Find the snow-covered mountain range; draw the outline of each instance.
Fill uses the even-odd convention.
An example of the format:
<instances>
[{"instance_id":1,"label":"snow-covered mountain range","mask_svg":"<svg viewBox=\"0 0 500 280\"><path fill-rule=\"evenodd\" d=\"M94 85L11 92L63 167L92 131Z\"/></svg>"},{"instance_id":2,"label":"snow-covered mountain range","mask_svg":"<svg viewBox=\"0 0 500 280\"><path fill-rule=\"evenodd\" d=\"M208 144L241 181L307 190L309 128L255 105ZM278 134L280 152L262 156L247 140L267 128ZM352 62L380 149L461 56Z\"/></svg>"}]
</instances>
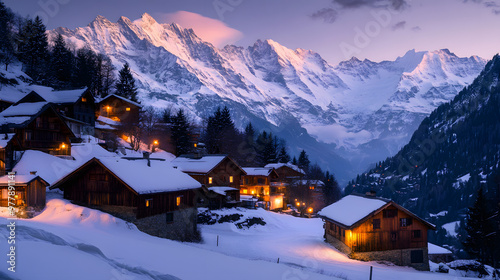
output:
<instances>
[{"instance_id":1,"label":"snow-covered mountain range","mask_svg":"<svg viewBox=\"0 0 500 280\"><path fill-rule=\"evenodd\" d=\"M341 181L373 162L394 154L404 145L425 116L439 105L450 100L465 86L471 83L484 67L486 61L476 56L461 59L446 49L430 52L417 52L412 50L393 61L375 62L353 58L334 66L325 61L320 55L312 51L301 49L291 50L271 40L259 41L247 48L231 45L219 49L199 38L192 29L185 29L176 24L160 24L147 13L140 18L134 21L121 17L115 24L100 15L87 26L73 30L58 28L49 32L50 38L60 32L71 47L78 48L86 46L97 52L106 53L119 70L124 62L129 63L140 88L140 98L143 104L162 107L186 108L198 121L212 113L217 106L226 105L231 109L236 123L241 129L249 120L259 129L267 128L288 139L292 155L296 155L303 147L310 155L312 160L329 167L337 174Z\"/></svg>"}]
</instances>

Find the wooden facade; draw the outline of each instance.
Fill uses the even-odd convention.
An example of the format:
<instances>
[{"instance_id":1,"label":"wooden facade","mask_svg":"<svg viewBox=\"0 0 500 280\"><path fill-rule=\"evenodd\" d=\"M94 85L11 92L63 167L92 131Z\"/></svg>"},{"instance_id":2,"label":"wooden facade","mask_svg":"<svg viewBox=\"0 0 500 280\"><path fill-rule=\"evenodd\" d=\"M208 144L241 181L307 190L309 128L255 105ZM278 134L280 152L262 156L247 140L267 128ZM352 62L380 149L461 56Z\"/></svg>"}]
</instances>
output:
<instances>
[{"instance_id":1,"label":"wooden facade","mask_svg":"<svg viewBox=\"0 0 500 280\"><path fill-rule=\"evenodd\" d=\"M326 219L325 228L325 233L336 238L345 244L354 252L364 252L421 248L427 247L427 229L434 229L414 215L395 206L395 202L391 202L383 209L365 220L350 227L346 227L332 220Z\"/></svg>"},{"instance_id":2,"label":"wooden facade","mask_svg":"<svg viewBox=\"0 0 500 280\"><path fill-rule=\"evenodd\" d=\"M99 102L96 114L99 116L103 116L111 119L115 121L119 121L123 123L134 123L138 122L139 118L139 113L142 107L137 103L126 99L122 97L111 94L106 97Z\"/></svg>"},{"instance_id":3,"label":"wooden facade","mask_svg":"<svg viewBox=\"0 0 500 280\"><path fill-rule=\"evenodd\" d=\"M129 186L96 159L94 158L55 184L52 188L61 188L64 192L64 198L86 204L100 206L106 205L131 207L135 208L136 218L141 218L174 211L178 210L182 207L194 207L195 190L187 190L167 192L159 192L144 194L137 193L133 188Z\"/></svg>"},{"instance_id":4,"label":"wooden facade","mask_svg":"<svg viewBox=\"0 0 500 280\"><path fill-rule=\"evenodd\" d=\"M283 196L285 195L286 189L285 185L281 184L279 181L279 175L274 168L270 168L267 175L249 173L249 174L242 176L240 191L241 195L251 195L257 197L266 204L266 209L273 210L280 208L283 208ZM278 199L279 203L275 203Z\"/></svg>"},{"instance_id":5,"label":"wooden facade","mask_svg":"<svg viewBox=\"0 0 500 280\"><path fill-rule=\"evenodd\" d=\"M46 198L46 188L49 184L39 176L28 176L31 177L27 180L21 181L16 180L14 175L14 193L15 201L10 202L14 202L16 207L23 206L30 207L34 207L40 209L45 208ZM9 186L5 177L9 175L5 175L0 183L0 189L1 193L0 204L1 207L8 207Z\"/></svg>"}]
</instances>

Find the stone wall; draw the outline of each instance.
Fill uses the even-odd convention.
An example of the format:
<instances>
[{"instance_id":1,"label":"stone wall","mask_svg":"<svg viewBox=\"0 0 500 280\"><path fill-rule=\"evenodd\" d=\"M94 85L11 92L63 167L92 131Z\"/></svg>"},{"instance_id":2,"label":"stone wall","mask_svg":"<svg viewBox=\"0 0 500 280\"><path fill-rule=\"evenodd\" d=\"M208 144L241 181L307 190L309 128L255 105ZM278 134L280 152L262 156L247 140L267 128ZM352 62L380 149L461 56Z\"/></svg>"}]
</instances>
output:
<instances>
[{"instance_id":1,"label":"stone wall","mask_svg":"<svg viewBox=\"0 0 500 280\"><path fill-rule=\"evenodd\" d=\"M136 218L135 207L115 206L102 206L96 207L92 207L103 211L136 225L139 230L154 236L175 240L193 242L197 242L201 241L201 235L197 227L197 208L194 207L181 209L169 213L173 213L173 222L167 223L167 213L160 214L139 219Z\"/></svg>"},{"instance_id":2,"label":"stone wall","mask_svg":"<svg viewBox=\"0 0 500 280\"><path fill-rule=\"evenodd\" d=\"M368 252L352 252L351 248L350 248L339 240L332 236L326 233L326 241L331 244L340 251L345 254L350 258L365 261L387 261L400 266L409 266L419 270L425 271L429 271L429 265L428 248L416 248L397 250L376 251ZM423 251L423 263L411 263L411 251Z\"/></svg>"}]
</instances>

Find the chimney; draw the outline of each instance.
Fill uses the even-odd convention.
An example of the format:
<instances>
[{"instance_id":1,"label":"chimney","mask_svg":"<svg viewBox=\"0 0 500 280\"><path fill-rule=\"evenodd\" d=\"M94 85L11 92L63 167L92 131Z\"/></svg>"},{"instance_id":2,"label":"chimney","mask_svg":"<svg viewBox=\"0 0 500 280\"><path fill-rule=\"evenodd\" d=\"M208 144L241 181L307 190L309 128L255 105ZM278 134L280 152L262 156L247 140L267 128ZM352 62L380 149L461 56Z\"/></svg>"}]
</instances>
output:
<instances>
[{"instance_id":1,"label":"chimney","mask_svg":"<svg viewBox=\"0 0 500 280\"><path fill-rule=\"evenodd\" d=\"M372 189L372 191L371 189L368 193L367 191L365 195L369 197L376 197L376 191Z\"/></svg>"},{"instance_id":2,"label":"chimney","mask_svg":"<svg viewBox=\"0 0 500 280\"><path fill-rule=\"evenodd\" d=\"M30 171L30 175L36 175L37 171Z\"/></svg>"},{"instance_id":3,"label":"chimney","mask_svg":"<svg viewBox=\"0 0 500 280\"><path fill-rule=\"evenodd\" d=\"M148 152L143 152L143 158L147 160L147 166L149 167L151 166L150 161L150 153Z\"/></svg>"}]
</instances>

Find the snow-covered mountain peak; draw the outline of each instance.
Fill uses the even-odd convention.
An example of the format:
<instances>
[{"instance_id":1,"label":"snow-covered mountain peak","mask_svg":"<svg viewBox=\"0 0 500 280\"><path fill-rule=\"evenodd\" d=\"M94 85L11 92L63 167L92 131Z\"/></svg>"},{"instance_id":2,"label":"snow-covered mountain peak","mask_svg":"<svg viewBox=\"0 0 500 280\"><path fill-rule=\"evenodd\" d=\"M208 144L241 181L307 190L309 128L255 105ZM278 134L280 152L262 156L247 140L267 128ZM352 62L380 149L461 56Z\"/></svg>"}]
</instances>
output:
<instances>
[{"instance_id":1,"label":"snow-covered mountain peak","mask_svg":"<svg viewBox=\"0 0 500 280\"><path fill-rule=\"evenodd\" d=\"M325 153L310 143L319 143L310 137L306 145L301 135L309 133L318 140L342 147L346 157L352 157L356 149L366 149L359 152L364 161L374 161L387 157L406 141L421 120L437 106L451 99L481 71L486 61L478 57L460 58L448 51L420 52L411 50L394 61L374 62L366 59L362 61L354 57L335 66L330 65L316 51L301 49L290 49L271 39L259 40L249 47L229 46L219 49L198 37L192 29L186 29L175 23L159 23L146 12L140 19L132 21L122 16L115 24L102 17L98 17L88 26L72 30L61 28L48 32L51 38L57 33L61 33L66 40L76 47L88 46L95 51L107 54L117 69L128 62L140 88L139 96L143 104L159 107L173 106L190 112L196 120L200 120L219 106L227 105L236 112L235 122L241 128L250 120L260 128L274 129L277 134L281 133L291 144L293 154L303 148L317 152L314 160L329 161L318 157ZM290 128L301 133L292 136ZM376 141L377 148L369 146L372 141Z\"/></svg>"}]
</instances>

